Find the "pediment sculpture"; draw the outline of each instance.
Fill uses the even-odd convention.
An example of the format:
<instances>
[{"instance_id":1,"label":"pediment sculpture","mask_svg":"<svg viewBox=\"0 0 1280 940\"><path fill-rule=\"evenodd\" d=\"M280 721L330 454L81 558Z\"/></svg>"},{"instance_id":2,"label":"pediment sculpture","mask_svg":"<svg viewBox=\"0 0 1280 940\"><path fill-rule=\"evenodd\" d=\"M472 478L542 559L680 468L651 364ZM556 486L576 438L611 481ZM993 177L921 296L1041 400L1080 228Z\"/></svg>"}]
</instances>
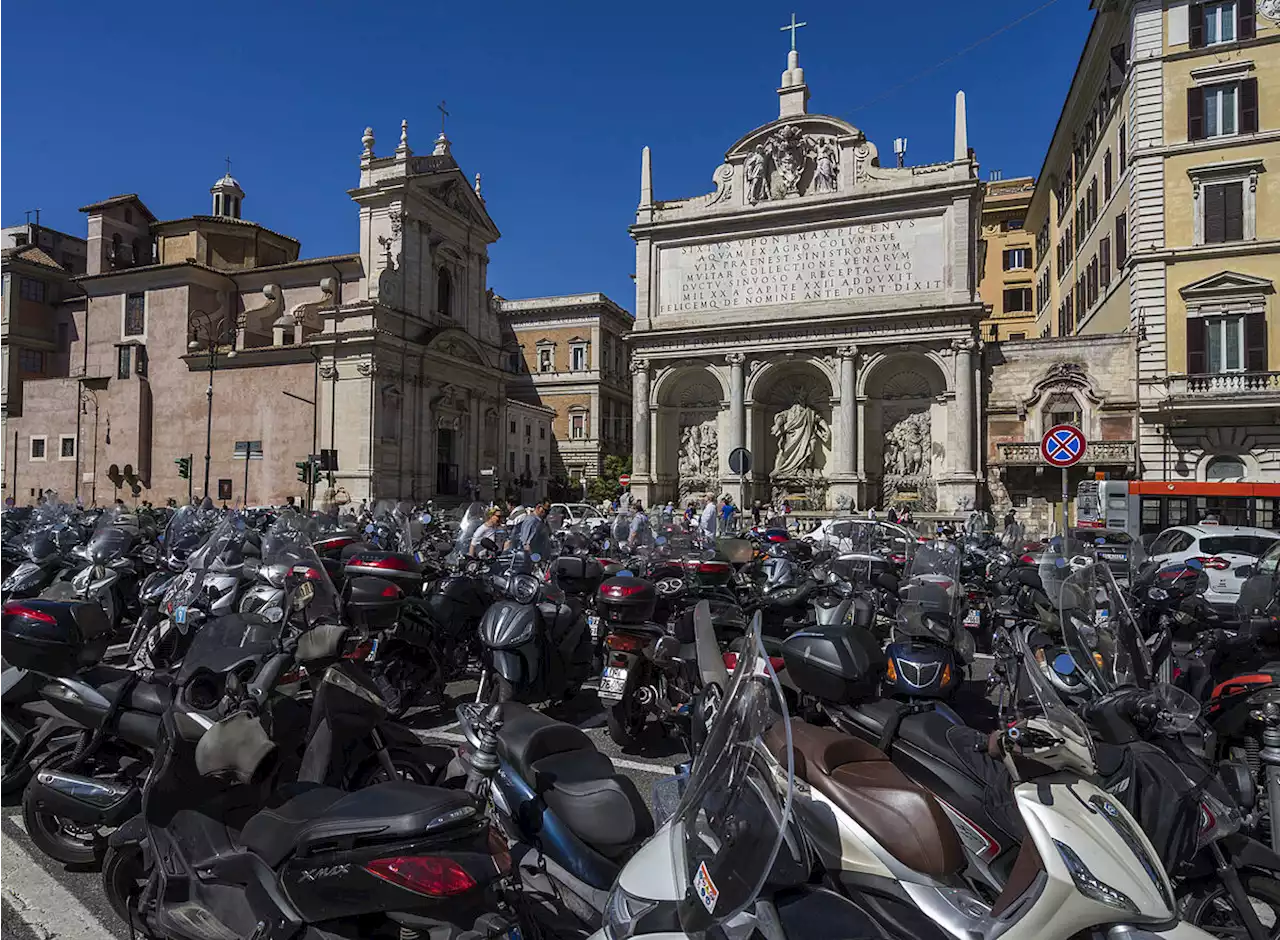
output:
<instances>
[{"instance_id":1,"label":"pediment sculpture","mask_svg":"<svg viewBox=\"0 0 1280 940\"><path fill-rule=\"evenodd\" d=\"M805 134L798 125L790 124L776 130L750 150L743 162L747 200L752 204L767 200L814 193L833 193L839 189L840 146L835 136Z\"/></svg>"}]
</instances>

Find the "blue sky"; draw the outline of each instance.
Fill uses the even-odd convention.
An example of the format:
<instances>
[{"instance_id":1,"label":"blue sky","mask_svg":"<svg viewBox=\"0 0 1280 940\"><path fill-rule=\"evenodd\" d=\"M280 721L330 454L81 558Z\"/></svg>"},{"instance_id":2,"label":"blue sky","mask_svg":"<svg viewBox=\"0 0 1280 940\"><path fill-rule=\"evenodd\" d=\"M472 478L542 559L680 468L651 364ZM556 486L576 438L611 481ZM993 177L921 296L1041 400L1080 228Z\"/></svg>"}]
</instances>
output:
<instances>
[{"instance_id":1,"label":"blue sky","mask_svg":"<svg viewBox=\"0 0 1280 940\"><path fill-rule=\"evenodd\" d=\"M373 125L379 154L395 149L401 118L408 118L412 148L428 153L441 119L436 104L447 99L454 153L468 177L481 171L488 208L504 235L491 251L490 286L509 297L601 290L632 310L634 249L626 230L638 200L640 148L652 147L656 199L707 193L725 150L748 130L777 117L776 87L786 59L789 6L760 3L494 3L280 2L203 5L64 1L5 5L0 60L3 89L0 216L7 226L38 205L45 223L83 236L82 204L136 190L160 219L209 212L208 188L223 171L226 155L246 192L244 215L301 240L304 257L355 251L358 214L345 192L357 183L362 130ZM970 52L929 69L1044 4L1045 0L924 0L883 3L853 0L795 10L810 25L797 34L813 110L843 117L862 129L890 162L894 137L907 136L912 164L951 158L954 91L967 91L970 142L984 168L1011 176L1037 173L1092 19L1087 0L1058 0Z\"/></svg>"}]
</instances>

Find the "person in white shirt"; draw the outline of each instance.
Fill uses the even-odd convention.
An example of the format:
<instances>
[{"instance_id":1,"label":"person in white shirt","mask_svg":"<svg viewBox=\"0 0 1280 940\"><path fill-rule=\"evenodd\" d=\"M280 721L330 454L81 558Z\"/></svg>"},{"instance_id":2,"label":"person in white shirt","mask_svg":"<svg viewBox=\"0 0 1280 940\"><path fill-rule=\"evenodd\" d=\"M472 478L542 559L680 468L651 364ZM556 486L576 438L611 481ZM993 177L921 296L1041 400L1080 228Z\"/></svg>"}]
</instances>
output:
<instances>
[{"instance_id":1,"label":"person in white shirt","mask_svg":"<svg viewBox=\"0 0 1280 940\"><path fill-rule=\"evenodd\" d=\"M699 523L699 527L708 538L714 538L716 534L717 518L717 508L715 498L708 497L700 516Z\"/></svg>"},{"instance_id":2,"label":"person in white shirt","mask_svg":"<svg viewBox=\"0 0 1280 940\"><path fill-rule=\"evenodd\" d=\"M484 521L475 531L472 536L469 548L469 554L475 556L482 546L482 542L486 539L492 539L497 542L497 535L501 528L501 512L497 507L493 507L486 514Z\"/></svg>"}]
</instances>

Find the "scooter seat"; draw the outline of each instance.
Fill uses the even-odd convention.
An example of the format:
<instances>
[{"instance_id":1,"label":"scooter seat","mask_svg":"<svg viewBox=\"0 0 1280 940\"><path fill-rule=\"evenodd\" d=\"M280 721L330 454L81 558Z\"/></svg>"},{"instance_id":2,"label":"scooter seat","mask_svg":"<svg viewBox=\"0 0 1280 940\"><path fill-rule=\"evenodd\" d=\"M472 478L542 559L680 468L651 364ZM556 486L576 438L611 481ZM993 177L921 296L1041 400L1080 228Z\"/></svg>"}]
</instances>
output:
<instances>
[{"instance_id":1,"label":"scooter seat","mask_svg":"<svg viewBox=\"0 0 1280 940\"><path fill-rule=\"evenodd\" d=\"M889 761L886 755L868 743L833 730L792 721L792 741L797 774L862 826L881 846L910 869L934 877L945 877L961 871L966 863L963 845L937 799L911 781ZM775 750L781 750L781 735L773 735L768 741Z\"/></svg>"},{"instance_id":2,"label":"scooter seat","mask_svg":"<svg viewBox=\"0 0 1280 940\"><path fill-rule=\"evenodd\" d=\"M134 682L122 704L123 708L155 715L163 715L169 704L171 691L168 686L139 680ZM85 680L110 701L115 701L120 694L122 687L136 677L134 671L100 665L94 667L84 676Z\"/></svg>"},{"instance_id":3,"label":"scooter seat","mask_svg":"<svg viewBox=\"0 0 1280 940\"><path fill-rule=\"evenodd\" d=\"M472 820L476 804L473 798L463 791L432 787L396 780L350 792L318 785L297 784L280 791L269 805L248 820L241 833L241 846L262 858L272 869L279 866L289 855L317 843L348 849L357 845L410 839Z\"/></svg>"},{"instance_id":4,"label":"scooter seat","mask_svg":"<svg viewBox=\"0 0 1280 940\"><path fill-rule=\"evenodd\" d=\"M545 803L577 836L609 857L618 854L654 832L652 818L632 780L618 774L608 756L598 752L588 736L579 729L515 702L502 705L503 726L499 734L499 753Z\"/></svg>"}]
</instances>

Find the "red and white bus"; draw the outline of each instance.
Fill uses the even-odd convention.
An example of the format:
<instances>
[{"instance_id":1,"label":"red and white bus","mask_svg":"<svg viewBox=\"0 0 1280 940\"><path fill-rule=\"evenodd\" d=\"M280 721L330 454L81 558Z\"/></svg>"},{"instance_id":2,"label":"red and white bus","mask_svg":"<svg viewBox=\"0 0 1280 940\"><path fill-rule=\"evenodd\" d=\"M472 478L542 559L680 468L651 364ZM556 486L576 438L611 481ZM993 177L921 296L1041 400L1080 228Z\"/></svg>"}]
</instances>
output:
<instances>
[{"instance_id":1,"label":"red and white bus","mask_svg":"<svg viewBox=\"0 0 1280 940\"><path fill-rule=\"evenodd\" d=\"M1280 483L1132 481L1090 480L1078 484L1076 502L1077 526L1122 529L1136 537L1158 533L1171 526L1201 523L1207 518L1215 518L1219 524L1276 529L1280 522Z\"/></svg>"}]
</instances>

